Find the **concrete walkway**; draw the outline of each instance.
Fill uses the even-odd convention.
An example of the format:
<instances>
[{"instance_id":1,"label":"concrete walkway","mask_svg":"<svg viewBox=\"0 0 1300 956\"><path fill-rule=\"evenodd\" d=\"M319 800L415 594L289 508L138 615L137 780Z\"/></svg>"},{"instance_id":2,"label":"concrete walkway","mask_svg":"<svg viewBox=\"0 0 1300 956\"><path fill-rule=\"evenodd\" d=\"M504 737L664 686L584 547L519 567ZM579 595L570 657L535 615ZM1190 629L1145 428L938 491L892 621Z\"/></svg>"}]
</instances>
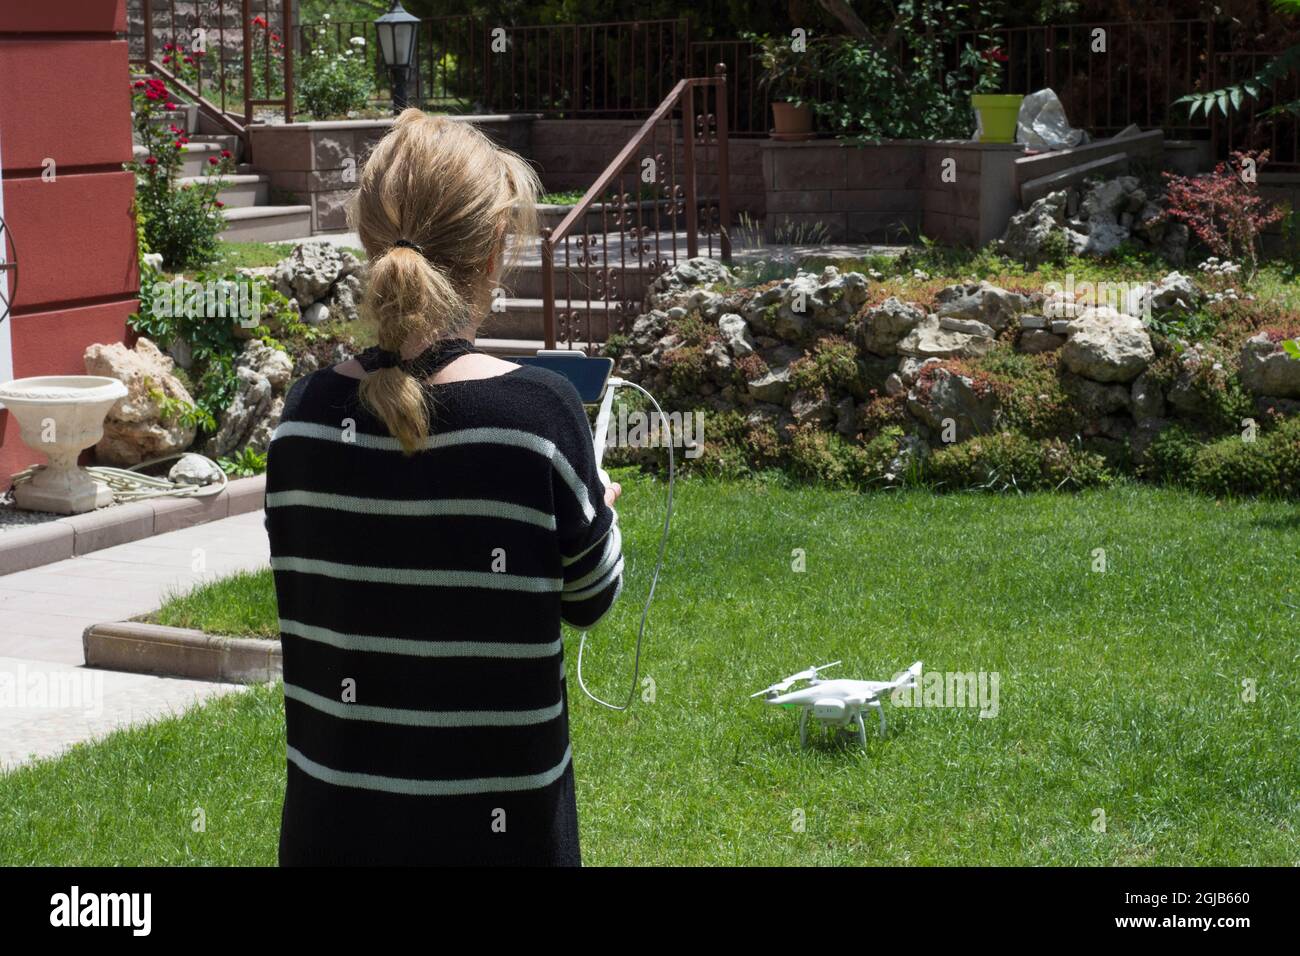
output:
<instances>
[{"instance_id":1,"label":"concrete walkway","mask_svg":"<svg viewBox=\"0 0 1300 956\"><path fill-rule=\"evenodd\" d=\"M88 625L125 619L156 609L170 593L181 592L236 571L266 566L270 558L261 510L109 548L44 566L0 576L0 771L34 758L56 755L75 742L98 738L118 728L176 713L205 698L239 689L238 686L84 668L81 634Z\"/></svg>"}]
</instances>

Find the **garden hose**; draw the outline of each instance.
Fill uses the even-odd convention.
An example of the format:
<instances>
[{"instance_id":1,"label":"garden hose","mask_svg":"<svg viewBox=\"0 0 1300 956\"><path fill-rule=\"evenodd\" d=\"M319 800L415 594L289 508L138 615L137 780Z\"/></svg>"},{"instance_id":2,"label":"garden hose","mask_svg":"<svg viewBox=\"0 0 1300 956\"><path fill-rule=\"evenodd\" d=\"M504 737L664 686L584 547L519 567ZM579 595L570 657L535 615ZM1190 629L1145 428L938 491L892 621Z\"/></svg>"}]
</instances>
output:
<instances>
[{"instance_id":1,"label":"garden hose","mask_svg":"<svg viewBox=\"0 0 1300 956\"><path fill-rule=\"evenodd\" d=\"M138 470L192 453L179 453L146 461L127 469L105 466L88 466L83 469L94 478L103 482L112 490L115 503L122 503L158 497L198 497L218 494L227 487L228 479L223 469L205 456L196 456L211 464L220 475L220 481L205 485L198 485L173 482L168 478L141 474ZM42 464L32 466L13 475L10 481L14 487L30 479L46 466Z\"/></svg>"}]
</instances>

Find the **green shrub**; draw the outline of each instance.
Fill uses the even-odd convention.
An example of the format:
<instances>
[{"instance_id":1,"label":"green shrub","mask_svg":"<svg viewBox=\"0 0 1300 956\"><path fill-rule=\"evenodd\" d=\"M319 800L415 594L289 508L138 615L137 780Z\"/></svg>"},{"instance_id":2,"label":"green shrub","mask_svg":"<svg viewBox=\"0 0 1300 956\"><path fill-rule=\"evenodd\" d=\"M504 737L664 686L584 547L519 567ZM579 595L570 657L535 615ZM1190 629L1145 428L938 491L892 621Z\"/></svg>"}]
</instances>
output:
<instances>
[{"instance_id":1,"label":"green shrub","mask_svg":"<svg viewBox=\"0 0 1300 956\"><path fill-rule=\"evenodd\" d=\"M971 439L936 451L926 464L926 482L947 489L980 488L992 490L1038 490L1080 488L1106 484L1112 477L1100 456L1070 446L1059 439L1035 440L1019 433L1006 431Z\"/></svg>"},{"instance_id":2,"label":"green shrub","mask_svg":"<svg viewBox=\"0 0 1300 956\"><path fill-rule=\"evenodd\" d=\"M1300 496L1300 416L1281 419L1274 428L1257 432L1254 441L1246 441L1240 431L1214 440L1206 440L1185 426L1175 425L1164 430L1152 444L1142 476L1168 484L1180 485L1212 495L1261 495L1288 497Z\"/></svg>"},{"instance_id":3,"label":"green shrub","mask_svg":"<svg viewBox=\"0 0 1300 956\"><path fill-rule=\"evenodd\" d=\"M1034 438L1067 437L1077 433L1083 423L1080 414L1063 387L1059 376L1058 359L1056 353L1032 354L1018 353L1008 346L1000 344L985 356L967 364L987 375L997 398L1000 420L1005 427Z\"/></svg>"},{"instance_id":4,"label":"green shrub","mask_svg":"<svg viewBox=\"0 0 1300 956\"><path fill-rule=\"evenodd\" d=\"M813 352L791 363L790 370L790 386L795 389L825 388L831 392L861 392L862 367L857 357L857 350L853 343L839 336L827 336L817 341Z\"/></svg>"},{"instance_id":5,"label":"green shrub","mask_svg":"<svg viewBox=\"0 0 1300 956\"><path fill-rule=\"evenodd\" d=\"M365 108L372 94L373 84L371 69L364 52L359 47L349 46L342 50L330 49L331 44L327 44L298 59L299 78L296 88L301 109L318 119L344 117L350 112Z\"/></svg>"}]
</instances>

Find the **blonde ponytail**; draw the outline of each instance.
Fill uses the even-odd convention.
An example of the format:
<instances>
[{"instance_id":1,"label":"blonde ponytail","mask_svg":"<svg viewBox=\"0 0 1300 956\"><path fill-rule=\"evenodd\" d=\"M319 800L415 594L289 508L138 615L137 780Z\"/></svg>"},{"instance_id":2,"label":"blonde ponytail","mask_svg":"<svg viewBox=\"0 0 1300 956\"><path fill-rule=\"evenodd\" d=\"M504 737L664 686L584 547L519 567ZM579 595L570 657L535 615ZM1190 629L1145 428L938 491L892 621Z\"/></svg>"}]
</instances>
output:
<instances>
[{"instance_id":1,"label":"blonde ponytail","mask_svg":"<svg viewBox=\"0 0 1300 956\"><path fill-rule=\"evenodd\" d=\"M369 156L349 212L350 225L358 232L371 263L361 313L375 325L380 348L399 353L407 343L464 335L471 330L490 300L488 262L502 259L508 233L515 235L511 252L517 255L525 239L536 234L536 197L540 188L536 175L520 156L499 148L471 124L406 109ZM360 384L360 402L383 422L409 455L422 448L430 428L424 383L398 367L372 371Z\"/></svg>"}]
</instances>

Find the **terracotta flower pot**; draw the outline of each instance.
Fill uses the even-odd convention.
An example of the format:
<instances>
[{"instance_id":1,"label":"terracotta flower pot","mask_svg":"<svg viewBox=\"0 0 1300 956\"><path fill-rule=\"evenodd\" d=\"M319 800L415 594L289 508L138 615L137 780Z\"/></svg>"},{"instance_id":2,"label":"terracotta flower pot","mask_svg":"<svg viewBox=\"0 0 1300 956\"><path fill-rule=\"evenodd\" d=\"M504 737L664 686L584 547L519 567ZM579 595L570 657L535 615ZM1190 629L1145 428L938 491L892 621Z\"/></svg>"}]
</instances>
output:
<instances>
[{"instance_id":1,"label":"terracotta flower pot","mask_svg":"<svg viewBox=\"0 0 1300 956\"><path fill-rule=\"evenodd\" d=\"M812 131L812 111L808 104L795 104L787 102L775 101L771 104L773 113L774 127L770 133L771 138L779 140L795 141L812 139L814 135Z\"/></svg>"}]
</instances>

